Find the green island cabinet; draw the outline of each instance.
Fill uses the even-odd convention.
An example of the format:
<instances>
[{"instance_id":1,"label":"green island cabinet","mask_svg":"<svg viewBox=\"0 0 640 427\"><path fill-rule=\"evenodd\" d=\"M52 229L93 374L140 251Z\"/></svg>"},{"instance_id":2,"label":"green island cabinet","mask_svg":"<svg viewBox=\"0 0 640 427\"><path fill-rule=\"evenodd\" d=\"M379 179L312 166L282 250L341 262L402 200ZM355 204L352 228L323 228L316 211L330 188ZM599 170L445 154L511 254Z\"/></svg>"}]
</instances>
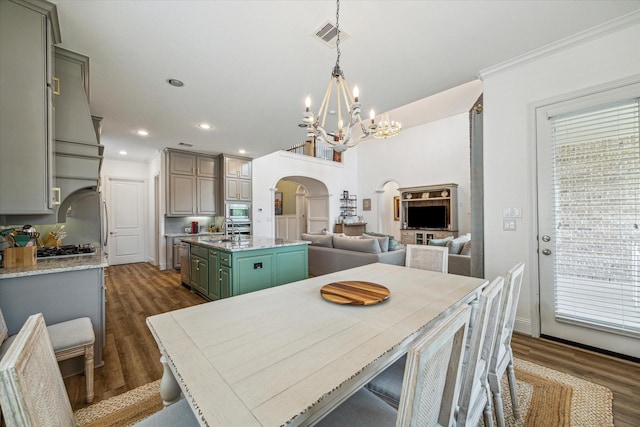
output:
<instances>
[{"instance_id":1,"label":"green island cabinet","mask_svg":"<svg viewBox=\"0 0 640 427\"><path fill-rule=\"evenodd\" d=\"M212 300L221 299L305 279L308 277L308 252L306 244L290 244L279 246L252 248L250 244L224 244L220 246L230 246L230 249L219 248L213 243L191 241L191 285L192 289Z\"/></svg>"}]
</instances>

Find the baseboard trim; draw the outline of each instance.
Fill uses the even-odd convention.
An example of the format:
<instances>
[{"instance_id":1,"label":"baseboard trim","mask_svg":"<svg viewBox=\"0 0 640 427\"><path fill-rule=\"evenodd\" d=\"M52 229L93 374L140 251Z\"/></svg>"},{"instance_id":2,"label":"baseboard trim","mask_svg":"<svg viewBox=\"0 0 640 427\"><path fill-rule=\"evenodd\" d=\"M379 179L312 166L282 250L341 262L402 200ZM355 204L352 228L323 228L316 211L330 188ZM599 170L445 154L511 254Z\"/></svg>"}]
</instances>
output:
<instances>
[{"instance_id":1,"label":"baseboard trim","mask_svg":"<svg viewBox=\"0 0 640 427\"><path fill-rule=\"evenodd\" d=\"M531 336L533 336L532 333L532 326L531 321L530 319L520 318L516 317L514 325L514 331L517 332Z\"/></svg>"}]
</instances>

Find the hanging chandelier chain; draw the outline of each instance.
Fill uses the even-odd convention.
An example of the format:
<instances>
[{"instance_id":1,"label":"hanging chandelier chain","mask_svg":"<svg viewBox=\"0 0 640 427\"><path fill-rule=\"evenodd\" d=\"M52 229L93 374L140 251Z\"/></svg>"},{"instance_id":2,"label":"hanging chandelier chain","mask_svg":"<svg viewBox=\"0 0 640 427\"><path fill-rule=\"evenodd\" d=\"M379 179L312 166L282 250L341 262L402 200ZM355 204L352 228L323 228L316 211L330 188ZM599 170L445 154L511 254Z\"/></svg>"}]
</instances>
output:
<instances>
[{"instance_id":1,"label":"hanging chandelier chain","mask_svg":"<svg viewBox=\"0 0 640 427\"><path fill-rule=\"evenodd\" d=\"M340 0L336 0L337 7L336 10L336 26L337 36L336 45L337 53L336 64L334 70L334 75L337 74L335 73L340 74L340 63L339 65L341 53L340 48L340 40L339 17L339 12Z\"/></svg>"}]
</instances>

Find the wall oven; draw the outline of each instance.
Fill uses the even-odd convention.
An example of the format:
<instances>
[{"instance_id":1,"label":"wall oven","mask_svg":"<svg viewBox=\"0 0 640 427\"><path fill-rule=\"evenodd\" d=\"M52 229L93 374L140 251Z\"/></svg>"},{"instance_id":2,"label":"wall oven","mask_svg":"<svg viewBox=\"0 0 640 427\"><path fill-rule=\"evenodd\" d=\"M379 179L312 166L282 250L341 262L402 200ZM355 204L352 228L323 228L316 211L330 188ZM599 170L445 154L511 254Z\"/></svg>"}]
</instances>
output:
<instances>
[{"instance_id":1,"label":"wall oven","mask_svg":"<svg viewBox=\"0 0 640 427\"><path fill-rule=\"evenodd\" d=\"M227 203L225 206L225 210L226 216L224 224L226 233L231 235L236 234L248 235L251 234L251 227L250 212L251 208L250 204L240 203Z\"/></svg>"},{"instance_id":2,"label":"wall oven","mask_svg":"<svg viewBox=\"0 0 640 427\"><path fill-rule=\"evenodd\" d=\"M250 204L238 203L227 203L225 211L225 216L233 220L244 220L248 221L250 218L250 211L251 207Z\"/></svg>"}]
</instances>

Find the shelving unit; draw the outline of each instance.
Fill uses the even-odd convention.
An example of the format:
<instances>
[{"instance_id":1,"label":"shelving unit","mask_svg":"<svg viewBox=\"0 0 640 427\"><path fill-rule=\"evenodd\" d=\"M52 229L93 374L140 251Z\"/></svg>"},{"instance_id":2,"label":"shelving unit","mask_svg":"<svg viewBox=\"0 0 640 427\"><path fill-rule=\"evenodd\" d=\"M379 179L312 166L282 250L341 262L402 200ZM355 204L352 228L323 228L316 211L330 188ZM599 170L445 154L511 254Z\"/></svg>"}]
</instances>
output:
<instances>
[{"instance_id":1,"label":"shelving unit","mask_svg":"<svg viewBox=\"0 0 640 427\"><path fill-rule=\"evenodd\" d=\"M401 221L402 225L401 234L401 239L403 244L427 244L429 239L439 239L451 236L456 236L458 229L458 217L457 184L449 183L439 185L399 188L398 190L401 195ZM420 207L421 206L444 206L446 210L447 227L443 228L410 228L407 226L408 220L408 207Z\"/></svg>"},{"instance_id":2,"label":"shelving unit","mask_svg":"<svg viewBox=\"0 0 640 427\"><path fill-rule=\"evenodd\" d=\"M357 195L352 195L345 198L340 198L340 218L344 221L344 220L352 217L357 216Z\"/></svg>"},{"instance_id":3,"label":"shelving unit","mask_svg":"<svg viewBox=\"0 0 640 427\"><path fill-rule=\"evenodd\" d=\"M346 192L343 192L343 197L339 198L340 206L339 223L334 225L334 233L344 233L347 235L360 235L366 231L366 223L361 222L357 222L353 220L357 215L357 195L350 195Z\"/></svg>"}]
</instances>

